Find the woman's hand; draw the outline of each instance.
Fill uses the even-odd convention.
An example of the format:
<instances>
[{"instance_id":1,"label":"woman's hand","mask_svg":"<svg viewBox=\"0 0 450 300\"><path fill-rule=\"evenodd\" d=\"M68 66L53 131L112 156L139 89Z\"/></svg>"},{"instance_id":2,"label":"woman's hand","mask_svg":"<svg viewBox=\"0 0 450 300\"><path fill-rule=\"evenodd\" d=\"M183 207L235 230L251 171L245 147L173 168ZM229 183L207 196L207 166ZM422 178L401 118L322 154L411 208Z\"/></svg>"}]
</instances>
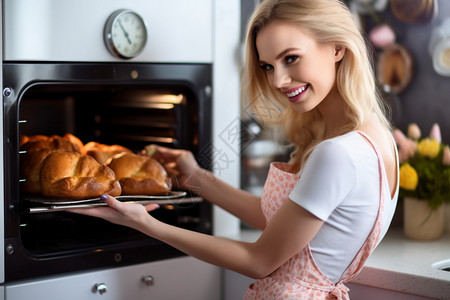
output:
<instances>
[{"instance_id":1,"label":"woman's hand","mask_svg":"<svg viewBox=\"0 0 450 300\"><path fill-rule=\"evenodd\" d=\"M67 211L80 214L101 218L115 224L122 225L141 231L145 228L148 228L155 219L147 213L160 207L158 204L152 204L144 206L137 203L124 203L108 195L103 195L100 197L108 206L101 207L69 209Z\"/></svg>"},{"instance_id":2,"label":"woman's hand","mask_svg":"<svg viewBox=\"0 0 450 300\"><path fill-rule=\"evenodd\" d=\"M157 160L162 164L172 179L174 185L179 188L195 191L197 191L201 188L194 175L197 172L201 169L197 163L193 155L190 151L177 149L172 149L156 145L149 145L143 150L143 154L148 155Z\"/></svg>"}]
</instances>

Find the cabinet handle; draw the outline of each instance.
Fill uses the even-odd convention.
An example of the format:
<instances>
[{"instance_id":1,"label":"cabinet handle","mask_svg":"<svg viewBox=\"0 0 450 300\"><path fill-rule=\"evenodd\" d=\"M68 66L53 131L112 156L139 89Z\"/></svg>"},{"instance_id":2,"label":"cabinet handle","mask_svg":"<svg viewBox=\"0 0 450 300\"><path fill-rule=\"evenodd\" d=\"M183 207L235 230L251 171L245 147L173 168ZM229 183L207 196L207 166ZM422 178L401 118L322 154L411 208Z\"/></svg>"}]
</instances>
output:
<instances>
[{"instance_id":1,"label":"cabinet handle","mask_svg":"<svg viewBox=\"0 0 450 300\"><path fill-rule=\"evenodd\" d=\"M148 286L152 286L154 284L154 280L152 276L149 275L147 276L142 277L142 281Z\"/></svg>"},{"instance_id":2,"label":"cabinet handle","mask_svg":"<svg viewBox=\"0 0 450 300\"><path fill-rule=\"evenodd\" d=\"M102 283L98 283L100 284L95 284L94 288L94 292L98 292L101 296L102 295L107 292L107 288L106 284Z\"/></svg>"}]
</instances>

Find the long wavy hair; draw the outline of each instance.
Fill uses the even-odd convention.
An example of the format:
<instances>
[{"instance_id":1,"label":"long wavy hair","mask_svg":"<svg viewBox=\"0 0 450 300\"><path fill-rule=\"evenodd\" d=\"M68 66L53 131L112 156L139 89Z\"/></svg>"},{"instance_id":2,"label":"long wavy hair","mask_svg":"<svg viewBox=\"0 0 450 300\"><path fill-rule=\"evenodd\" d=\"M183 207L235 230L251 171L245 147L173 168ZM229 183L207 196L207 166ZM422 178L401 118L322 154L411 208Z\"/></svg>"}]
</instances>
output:
<instances>
[{"instance_id":1,"label":"long wavy hair","mask_svg":"<svg viewBox=\"0 0 450 300\"><path fill-rule=\"evenodd\" d=\"M385 129L389 130L390 126L383 103L378 91L372 66L372 59L363 34L346 5L338 0L264 0L254 12L248 24L246 37L245 56L242 85L243 98L252 109L254 116L258 118L264 123L276 124L281 126L287 140L294 145L294 150L291 154L291 163L300 168L315 146L325 139L325 126L322 116L317 108L305 113L299 113L295 111L286 99L285 95L269 86L265 73L260 67L258 52L256 46L256 37L261 30L274 20L297 24L312 34L318 43L336 43L346 49L344 56L337 66L336 81L337 89L346 104L346 119L351 121L340 129L338 135L354 130L366 120L370 114L375 114Z\"/></svg>"}]
</instances>

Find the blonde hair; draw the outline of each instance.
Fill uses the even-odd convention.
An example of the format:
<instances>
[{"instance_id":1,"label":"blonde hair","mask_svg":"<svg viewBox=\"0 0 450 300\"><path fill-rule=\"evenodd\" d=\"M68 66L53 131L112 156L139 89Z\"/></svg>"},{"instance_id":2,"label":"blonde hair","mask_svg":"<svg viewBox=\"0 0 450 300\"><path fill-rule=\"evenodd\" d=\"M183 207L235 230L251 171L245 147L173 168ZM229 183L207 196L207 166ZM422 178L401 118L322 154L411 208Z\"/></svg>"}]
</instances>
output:
<instances>
[{"instance_id":1,"label":"blonde hair","mask_svg":"<svg viewBox=\"0 0 450 300\"><path fill-rule=\"evenodd\" d=\"M291 155L291 163L301 166L316 145L325 139L325 125L317 108L302 114L295 112L284 95L269 86L264 72L260 67L256 45L256 37L260 30L275 20L297 24L312 34L319 43L335 43L346 49L345 54L337 68L336 81L337 90L347 105L346 118L351 122L339 130L339 135L355 129L365 121L369 114L375 113L385 128L390 128L375 81L371 60L365 40L361 31L345 4L338 0L264 0L252 15L247 28L245 56L245 65L242 84L243 98L249 102L255 116L268 123L281 125L288 141L294 145L295 149Z\"/></svg>"}]
</instances>

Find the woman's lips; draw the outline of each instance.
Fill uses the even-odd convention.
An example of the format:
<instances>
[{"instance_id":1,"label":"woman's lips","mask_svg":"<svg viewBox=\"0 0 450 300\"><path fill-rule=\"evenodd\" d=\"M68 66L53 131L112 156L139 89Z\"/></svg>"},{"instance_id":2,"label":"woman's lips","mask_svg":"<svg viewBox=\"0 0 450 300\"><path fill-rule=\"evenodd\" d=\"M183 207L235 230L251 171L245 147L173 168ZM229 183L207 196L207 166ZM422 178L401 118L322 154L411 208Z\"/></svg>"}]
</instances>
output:
<instances>
[{"instance_id":1,"label":"woman's lips","mask_svg":"<svg viewBox=\"0 0 450 300\"><path fill-rule=\"evenodd\" d=\"M309 86L310 85L303 85L305 86L298 87L288 90L284 92L287 96L290 102L295 103L297 102L302 98Z\"/></svg>"}]
</instances>

